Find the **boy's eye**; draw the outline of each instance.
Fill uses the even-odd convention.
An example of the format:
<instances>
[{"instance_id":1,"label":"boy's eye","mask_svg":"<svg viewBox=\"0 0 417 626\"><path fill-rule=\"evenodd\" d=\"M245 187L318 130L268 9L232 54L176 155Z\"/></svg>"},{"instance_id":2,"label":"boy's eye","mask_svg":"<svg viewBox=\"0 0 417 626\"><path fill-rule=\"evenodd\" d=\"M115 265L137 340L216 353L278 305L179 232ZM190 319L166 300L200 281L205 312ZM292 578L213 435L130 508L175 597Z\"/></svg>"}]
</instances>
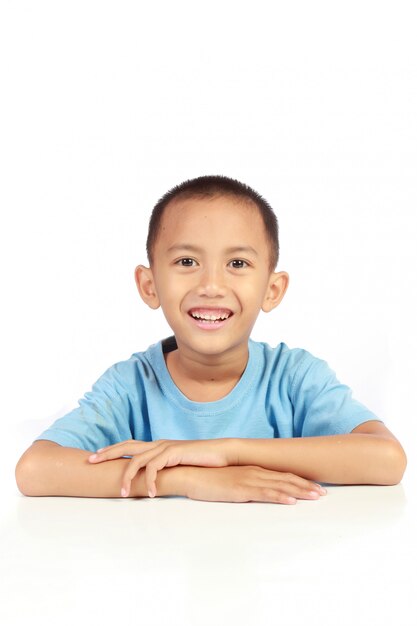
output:
<instances>
[{"instance_id":1,"label":"boy's eye","mask_svg":"<svg viewBox=\"0 0 417 626\"><path fill-rule=\"evenodd\" d=\"M183 267L192 267L192 263L195 262L194 259L188 258L182 258L175 262L175 264L178 264ZM246 261L240 259L236 259L229 262L235 264L240 264L238 265L234 265L234 269L243 269L244 267L245 266L241 264L249 265Z\"/></svg>"},{"instance_id":2,"label":"boy's eye","mask_svg":"<svg viewBox=\"0 0 417 626\"><path fill-rule=\"evenodd\" d=\"M189 267L192 265L189 263L186 264L182 262L184 261L191 262L191 264L194 260L190 258L182 258L177 261L176 264L179 264L184 267Z\"/></svg>"},{"instance_id":3,"label":"boy's eye","mask_svg":"<svg viewBox=\"0 0 417 626\"><path fill-rule=\"evenodd\" d=\"M246 261L237 259L230 262L233 263L244 264L248 265ZM237 266L234 266L235 269L241 269L244 267L241 265Z\"/></svg>"}]
</instances>

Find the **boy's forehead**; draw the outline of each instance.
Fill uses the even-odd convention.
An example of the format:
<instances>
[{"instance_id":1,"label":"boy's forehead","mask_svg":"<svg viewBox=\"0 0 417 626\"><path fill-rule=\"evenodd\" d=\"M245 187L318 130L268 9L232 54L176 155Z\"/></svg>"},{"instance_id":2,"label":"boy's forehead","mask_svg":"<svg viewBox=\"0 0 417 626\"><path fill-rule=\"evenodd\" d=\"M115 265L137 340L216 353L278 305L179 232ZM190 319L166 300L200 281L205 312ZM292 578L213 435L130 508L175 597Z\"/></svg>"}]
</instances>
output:
<instances>
[{"instance_id":1,"label":"boy's forehead","mask_svg":"<svg viewBox=\"0 0 417 626\"><path fill-rule=\"evenodd\" d=\"M205 231L217 231L220 235L228 231L234 232L237 238L242 237L257 238L264 235L264 225L258 208L253 202L234 197L221 196L206 198L195 197L183 199L174 199L165 208L161 223L160 233L164 242L170 245L178 238L182 239L186 235L192 236L205 235Z\"/></svg>"}]
</instances>

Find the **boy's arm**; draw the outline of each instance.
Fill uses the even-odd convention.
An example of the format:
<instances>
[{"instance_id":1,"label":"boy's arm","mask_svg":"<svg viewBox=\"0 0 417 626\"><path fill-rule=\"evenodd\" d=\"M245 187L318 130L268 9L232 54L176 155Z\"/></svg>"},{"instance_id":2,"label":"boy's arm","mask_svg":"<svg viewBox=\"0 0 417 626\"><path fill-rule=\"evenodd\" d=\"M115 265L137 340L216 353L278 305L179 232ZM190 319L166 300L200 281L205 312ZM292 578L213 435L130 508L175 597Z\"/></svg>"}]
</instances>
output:
<instances>
[{"instance_id":1,"label":"boy's arm","mask_svg":"<svg viewBox=\"0 0 417 626\"><path fill-rule=\"evenodd\" d=\"M391 432L379 421L372 420L359 425L350 434L309 437L274 439L235 439L237 461L237 465L257 465L272 470L292 473L314 481L337 484L360 484L393 485L401 482L407 463L406 455L401 445Z\"/></svg>"},{"instance_id":2,"label":"boy's arm","mask_svg":"<svg viewBox=\"0 0 417 626\"><path fill-rule=\"evenodd\" d=\"M17 464L15 474L17 485L22 494L29 496L65 496L109 498L121 498L120 493L123 473L130 459L126 458L117 459L95 465L87 462L91 452L75 448L65 447L48 440L38 440L24 453ZM158 473L157 482L158 496L173 495L185 496L185 483L182 479L182 475L186 471L185 467L179 466L165 469ZM143 468L132 481L130 497L148 497Z\"/></svg>"},{"instance_id":3,"label":"boy's arm","mask_svg":"<svg viewBox=\"0 0 417 626\"><path fill-rule=\"evenodd\" d=\"M211 468L179 465L159 470L157 478L157 488L158 496L177 495L199 500L238 502L256 501L282 503L295 503L295 498L312 500L320 497L318 486L299 477L282 475L262 468L229 466ZM94 465L87 462L90 452L74 448L64 447L48 440L38 440L26 451L19 461L16 468L16 481L21 492L27 496L60 496L120 498L120 485L125 465L130 459L120 458ZM132 479L130 497L148 496L143 469Z\"/></svg>"}]
</instances>

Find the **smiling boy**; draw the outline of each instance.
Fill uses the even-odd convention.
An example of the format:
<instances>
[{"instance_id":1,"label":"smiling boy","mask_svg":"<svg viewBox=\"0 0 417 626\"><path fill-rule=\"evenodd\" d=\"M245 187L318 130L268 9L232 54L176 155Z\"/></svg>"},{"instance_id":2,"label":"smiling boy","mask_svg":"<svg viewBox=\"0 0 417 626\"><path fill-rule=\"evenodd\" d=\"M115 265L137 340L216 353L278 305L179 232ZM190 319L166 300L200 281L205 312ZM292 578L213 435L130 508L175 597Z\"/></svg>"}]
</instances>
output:
<instances>
[{"instance_id":1,"label":"smiling boy","mask_svg":"<svg viewBox=\"0 0 417 626\"><path fill-rule=\"evenodd\" d=\"M244 200L224 195L204 198L193 197L171 201L164 213L163 224L155 243L150 270L142 266L136 267L136 281L143 300L152 308L161 307L175 337L178 349L166 355L167 367L176 385L187 397L198 402L214 401L223 397L235 387L245 369L248 359L248 340L261 308L267 313L279 304L286 290L289 277L285 272L272 273L271 251L265 236L265 227L256 207ZM205 321L202 316L228 317L221 321Z\"/></svg>"},{"instance_id":2,"label":"smiling boy","mask_svg":"<svg viewBox=\"0 0 417 626\"><path fill-rule=\"evenodd\" d=\"M79 403L79 407L57 421L37 438L19 461L16 470L17 487L26 495L73 495L95 497L182 495L197 499L238 502L255 500L290 504L299 499L316 499L327 492L317 483L394 485L400 481L406 468L406 456L400 443L375 414L353 398L350 388L340 383L326 362L301 349L290 349L282 342L276 348L249 338L260 311L271 312L283 299L289 283L288 273L275 271L279 256L278 223L270 206L257 192L240 182L225 177L209 176L186 181L170 190L155 206L150 220L147 247L149 268L139 264L134 273L139 294L151 309L161 308L174 334L108 369ZM89 454L104 445L98 456Z\"/></svg>"}]
</instances>

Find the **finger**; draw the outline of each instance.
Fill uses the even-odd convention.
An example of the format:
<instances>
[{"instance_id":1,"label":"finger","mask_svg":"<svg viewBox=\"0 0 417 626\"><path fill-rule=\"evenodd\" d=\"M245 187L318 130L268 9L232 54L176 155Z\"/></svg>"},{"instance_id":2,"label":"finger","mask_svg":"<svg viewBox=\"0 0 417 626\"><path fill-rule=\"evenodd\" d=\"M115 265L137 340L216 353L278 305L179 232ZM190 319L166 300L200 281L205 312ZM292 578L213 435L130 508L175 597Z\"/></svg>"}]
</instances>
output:
<instances>
[{"instance_id":1,"label":"finger","mask_svg":"<svg viewBox=\"0 0 417 626\"><path fill-rule=\"evenodd\" d=\"M146 465L146 482L148 493L151 498L156 496L156 483L157 473L160 469L178 464L176 458L170 457L168 452L164 452L159 455Z\"/></svg>"},{"instance_id":2,"label":"finger","mask_svg":"<svg viewBox=\"0 0 417 626\"><path fill-rule=\"evenodd\" d=\"M289 474L289 479L291 483L307 491L317 492L321 495L325 495L328 491L319 484L296 475Z\"/></svg>"},{"instance_id":3,"label":"finger","mask_svg":"<svg viewBox=\"0 0 417 626\"><path fill-rule=\"evenodd\" d=\"M127 465L122 477L122 481L121 492L122 497L126 497L130 491L131 483L133 479L137 474L140 469L146 465L146 459L142 459L143 455L134 456Z\"/></svg>"},{"instance_id":4,"label":"finger","mask_svg":"<svg viewBox=\"0 0 417 626\"><path fill-rule=\"evenodd\" d=\"M172 446L164 450L150 461L146 463L146 481L149 497L154 497L156 494L156 479L158 471L166 467L175 466L182 463L181 448Z\"/></svg>"},{"instance_id":5,"label":"finger","mask_svg":"<svg viewBox=\"0 0 417 626\"><path fill-rule=\"evenodd\" d=\"M149 496L151 498L156 496L156 481L157 473L159 468L165 467L164 461L160 461L157 467L154 460L153 462L149 463L146 467L145 471L146 475L146 483Z\"/></svg>"},{"instance_id":6,"label":"finger","mask_svg":"<svg viewBox=\"0 0 417 626\"><path fill-rule=\"evenodd\" d=\"M310 488L312 487L303 485L301 486L293 483L289 483L281 481L277 481L274 486L270 485L269 484L267 488L271 489L275 488L278 493L287 498L291 498L311 500L319 499L321 494L316 490Z\"/></svg>"},{"instance_id":7,"label":"finger","mask_svg":"<svg viewBox=\"0 0 417 626\"><path fill-rule=\"evenodd\" d=\"M130 492L131 483L133 479L141 468L147 463L143 461L139 458L143 455L133 457L128 464L123 474L122 479L121 493L122 497L127 497Z\"/></svg>"},{"instance_id":8,"label":"finger","mask_svg":"<svg viewBox=\"0 0 417 626\"><path fill-rule=\"evenodd\" d=\"M127 465L122 478L122 486L121 491L122 495L129 492L130 488L131 482L141 468L146 467L149 460L155 457L155 450L150 450L149 452L133 456ZM150 485L150 490L148 487L148 493L154 493L149 497L153 497L156 493L156 472L155 475L154 486ZM159 460L157 463L157 467L165 467L167 460ZM160 453L159 456L163 456ZM148 481L147 484L149 486Z\"/></svg>"},{"instance_id":9,"label":"finger","mask_svg":"<svg viewBox=\"0 0 417 626\"><path fill-rule=\"evenodd\" d=\"M284 473L271 471L270 474L268 470L268 475L263 474L262 478L266 480L276 481L278 477L284 481L304 489L307 491L317 491L321 495L325 495L328 491L320 485L307 479L305 479L297 475L289 473Z\"/></svg>"},{"instance_id":10,"label":"finger","mask_svg":"<svg viewBox=\"0 0 417 626\"><path fill-rule=\"evenodd\" d=\"M127 497L130 491L131 482L141 468L147 465L148 461L154 457L155 457L155 450L153 449L148 452L133 456L127 465L122 477L121 493L122 497ZM155 477L154 483L148 490L149 496L153 498L156 494L156 474ZM166 465L167 461L159 461L158 466L163 467Z\"/></svg>"},{"instance_id":11,"label":"finger","mask_svg":"<svg viewBox=\"0 0 417 626\"><path fill-rule=\"evenodd\" d=\"M260 471L262 472L256 472L250 482L251 488L264 489L267 497L275 493L273 501L277 502L288 503L292 502L291 498L310 500L316 500L326 493L318 490L318 486L314 483L308 480L293 474L280 472ZM265 495L261 490L261 496Z\"/></svg>"},{"instance_id":12,"label":"finger","mask_svg":"<svg viewBox=\"0 0 417 626\"><path fill-rule=\"evenodd\" d=\"M130 492L130 483L126 484L121 488L121 496L124 497L128 497Z\"/></svg>"},{"instance_id":13,"label":"finger","mask_svg":"<svg viewBox=\"0 0 417 626\"><path fill-rule=\"evenodd\" d=\"M289 481L302 488L309 490L314 490L318 492L326 491L321 485L312 481L293 474L288 474Z\"/></svg>"},{"instance_id":14,"label":"finger","mask_svg":"<svg viewBox=\"0 0 417 626\"><path fill-rule=\"evenodd\" d=\"M297 503L297 499L293 496L291 496L279 490L267 487L261 490L260 497L259 501L264 502L272 502L282 504L287 504L289 505Z\"/></svg>"},{"instance_id":15,"label":"finger","mask_svg":"<svg viewBox=\"0 0 417 626\"><path fill-rule=\"evenodd\" d=\"M125 456L131 456L146 452L147 451L152 450L158 445L153 442L126 441L103 450L102 452L93 454L88 457L89 462L96 463Z\"/></svg>"}]
</instances>

